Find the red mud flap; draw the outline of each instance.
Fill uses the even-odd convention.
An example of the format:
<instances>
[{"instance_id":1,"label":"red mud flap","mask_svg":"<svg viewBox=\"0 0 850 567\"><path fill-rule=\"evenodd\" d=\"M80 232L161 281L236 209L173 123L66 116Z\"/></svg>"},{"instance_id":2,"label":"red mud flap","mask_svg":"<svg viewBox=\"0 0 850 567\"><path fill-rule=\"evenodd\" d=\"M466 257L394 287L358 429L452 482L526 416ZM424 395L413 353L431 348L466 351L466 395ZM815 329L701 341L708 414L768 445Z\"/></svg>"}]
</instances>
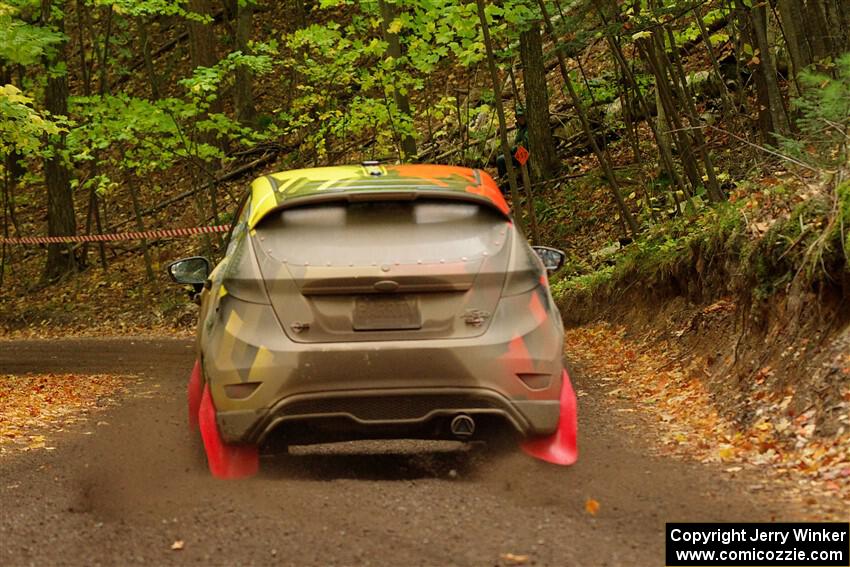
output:
<instances>
[{"instance_id":1,"label":"red mud flap","mask_svg":"<svg viewBox=\"0 0 850 567\"><path fill-rule=\"evenodd\" d=\"M204 388L200 405L199 420L201 435L204 445L210 471L214 477L224 479L237 479L253 476L258 471L259 461L258 448L254 445L228 445L223 442L216 422L215 409L211 396L208 383Z\"/></svg>"},{"instance_id":2,"label":"red mud flap","mask_svg":"<svg viewBox=\"0 0 850 567\"><path fill-rule=\"evenodd\" d=\"M530 439L522 442L520 446L525 453L535 458L551 463L561 465L571 465L575 463L578 457L577 440L577 408L576 397L567 372L564 369L560 401L560 417L557 429L554 433L546 437Z\"/></svg>"},{"instance_id":3,"label":"red mud flap","mask_svg":"<svg viewBox=\"0 0 850 567\"><path fill-rule=\"evenodd\" d=\"M188 385L188 391L187 395L188 401L188 420L191 431L198 430L199 422L199 414L203 390L201 370L200 360L196 359Z\"/></svg>"}]
</instances>

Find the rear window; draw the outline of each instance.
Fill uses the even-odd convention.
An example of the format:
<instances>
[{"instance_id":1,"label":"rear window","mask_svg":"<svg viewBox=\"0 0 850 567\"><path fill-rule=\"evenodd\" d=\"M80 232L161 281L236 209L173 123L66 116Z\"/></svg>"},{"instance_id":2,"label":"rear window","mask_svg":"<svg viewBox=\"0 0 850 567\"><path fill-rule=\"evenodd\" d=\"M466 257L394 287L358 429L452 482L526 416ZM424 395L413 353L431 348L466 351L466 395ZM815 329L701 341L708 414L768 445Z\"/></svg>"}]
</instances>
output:
<instances>
[{"instance_id":1,"label":"rear window","mask_svg":"<svg viewBox=\"0 0 850 567\"><path fill-rule=\"evenodd\" d=\"M508 221L496 211L474 203L446 201L418 201L372 201L348 203L331 203L288 209L268 216L256 229L263 240L262 246L274 257L291 264L321 266L352 266L392 264L426 264L471 261L499 251L505 243Z\"/></svg>"}]
</instances>

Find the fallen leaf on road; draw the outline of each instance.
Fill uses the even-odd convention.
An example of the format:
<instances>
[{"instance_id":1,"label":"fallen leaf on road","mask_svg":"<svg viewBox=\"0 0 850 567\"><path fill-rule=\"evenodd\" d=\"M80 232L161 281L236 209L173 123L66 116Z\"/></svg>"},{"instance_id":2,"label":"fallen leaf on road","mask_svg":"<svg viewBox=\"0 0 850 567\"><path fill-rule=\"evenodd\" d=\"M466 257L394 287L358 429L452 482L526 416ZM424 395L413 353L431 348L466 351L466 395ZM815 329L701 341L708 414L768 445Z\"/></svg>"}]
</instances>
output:
<instances>
[{"instance_id":1,"label":"fallen leaf on road","mask_svg":"<svg viewBox=\"0 0 850 567\"><path fill-rule=\"evenodd\" d=\"M500 554L500 558L505 562L512 565L523 565L529 561L529 556L525 555L518 555L511 553Z\"/></svg>"},{"instance_id":2,"label":"fallen leaf on road","mask_svg":"<svg viewBox=\"0 0 850 567\"><path fill-rule=\"evenodd\" d=\"M39 433L46 430L61 431L68 424L83 421L88 413L106 407L115 402L109 396L118 390L127 377L107 375L48 374L34 375L22 375L0 374L0 445L7 444L15 445L21 450L54 449L48 443L47 436Z\"/></svg>"}]
</instances>

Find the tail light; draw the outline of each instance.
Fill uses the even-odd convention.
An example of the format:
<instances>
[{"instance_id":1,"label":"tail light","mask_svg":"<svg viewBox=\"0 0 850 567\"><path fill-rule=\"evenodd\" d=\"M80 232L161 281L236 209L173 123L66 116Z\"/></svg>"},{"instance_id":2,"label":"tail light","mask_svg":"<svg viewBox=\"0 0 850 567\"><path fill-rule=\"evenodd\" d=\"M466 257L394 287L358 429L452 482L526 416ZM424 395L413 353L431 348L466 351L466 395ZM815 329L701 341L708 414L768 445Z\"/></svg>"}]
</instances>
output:
<instances>
[{"instance_id":1,"label":"tail light","mask_svg":"<svg viewBox=\"0 0 850 567\"><path fill-rule=\"evenodd\" d=\"M252 303L269 304L268 297L251 242L247 236L243 234L240 241L235 242L233 250L229 253L226 265L222 266L222 283L227 293L240 300Z\"/></svg>"},{"instance_id":2,"label":"tail light","mask_svg":"<svg viewBox=\"0 0 850 567\"><path fill-rule=\"evenodd\" d=\"M524 239L517 231L513 228L511 255L507 271L505 286L502 293L503 297L518 295L533 290L545 279L545 269L541 261Z\"/></svg>"}]
</instances>

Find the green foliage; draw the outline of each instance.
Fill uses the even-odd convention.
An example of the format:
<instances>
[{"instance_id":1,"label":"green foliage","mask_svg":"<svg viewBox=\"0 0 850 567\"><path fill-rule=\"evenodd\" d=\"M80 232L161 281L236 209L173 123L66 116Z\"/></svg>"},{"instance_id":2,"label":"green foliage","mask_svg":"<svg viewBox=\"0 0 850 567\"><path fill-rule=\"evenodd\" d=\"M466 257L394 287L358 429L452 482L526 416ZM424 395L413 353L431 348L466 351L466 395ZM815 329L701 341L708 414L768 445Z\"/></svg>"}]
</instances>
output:
<instances>
[{"instance_id":1,"label":"green foliage","mask_svg":"<svg viewBox=\"0 0 850 567\"><path fill-rule=\"evenodd\" d=\"M571 79L579 96L584 104L588 106L611 103L618 98L618 91L615 77L611 76L605 76L588 78L586 82L578 69L571 72Z\"/></svg>"},{"instance_id":2,"label":"green foliage","mask_svg":"<svg viewBox=\"0 0 850 567\"><path fill-rule=\"evenodd\" d=\"M171 99L153 102L124 95L107 96L101 97L73 97L70 102L70 115L81 118L79 124L69 132L67 141L71 162L79 164L95 161L100 168L108 167L110 171L128 171L132 174L141 175L173 166L177 161L190 155L190 147L177 121L193 117L196 110L190 105ZM101 190L110 186L110 180L104 175L95 180Z\"/></svg>"},{"instance_id":3,"label":"green foliage","mask_svg":"<svg viewBox=\"0 0 850 567\"><path fill-rule=\"evenodd\" d=\"M311 132L303 137L305 146L322 158L334 144L348 145L349 138L362 139L369 133L376 143L370 150L374 156L393 152L402 138L417 135L412 116L402 114L394 101L394 94L409 96L425 88L425 78L443 64L473 67L481 63L485 53L475 3L459 3L452 0L400 0L392 3L396 15L386 30L398 36L403 51L400 58L389 57L381 28L382 19L375 1L323 0L318 7L326 13L323 24L316 23L283 37L283 45L293 54L284 60L284 65L299 75L298 93L287 112L280 113L288 131ZM488 3L486 10L494 40L498 45L509 46L536 16L530 1L510 0L502 3ZM457 127L455 114L431 107L431 117L449 121L448 127ZM338 18L335 11L346 6L346 18ZM515 53L509 50L502 53L507 57L515 57ZM413 114L422 114L422 110L413 109Z\"/></svg>"},{"instance_id":4,"label":"green foliage","mask_svg":"<svg viewBox=\"0 0 850 567\"><path fill-rule=\"evenodd\" d=\"M273 68L272 54L276 53L277 47L276 43L255 43L250 46L255 53L245 54L240 51L235 51L230 53L213 67L196 67L190 77L184 79L178 82L187 89L189 97L198 110L206 111L215 100L219 98L220 92L226 88L231 87L234 79L234 71L238 68L245 68L249 70L256 76L262 76L270 73Z\"/></svg>"},{"instance_id":5,"label":"green foliage","mask_svg":"<svg viewBox=\"0 0 850 567\"><path fill-rule=\"evenodd\" d=\"M59 134L63 129L60 122L52 120L44 113L40 112L33 108L33 100L24 94L15 86L8 84L0 88L0 155L4 155L14 151L26 154L31 154L40 150L43 146L44 136Z\"/></svg>"},{"instance_id":6,"label":"green foliage","mask_svg":"<svg viewBox=\"0 0 850 567\"><path fill-rule=\"evenodd\" d=\"M678 217L650 228L641 238L626 247L617 257L613 265L604 265L591 272L561 281L553 286L553 293L558 301L583 301L588 298L608 295L637 282L644 286L663 284L683 272L690 279L696 256L700 255L707 258L741 255L740 241L745 225L744 217L741 213L741 204L723 203L704 210L700 215L691 217Z\"/></svg>"},{"instance_id":7,"label":"green foliage","mask_svg":"<svg viewBox=\"0 0 850 567\"><path fill-rule=\"evenodd\" d=\"M691 21L680 31L675 31L674 36L676 41L679 45L697 41L701 36L700 30L698 25L695 21ZM708 10L703 19L705 25L709 30L713 24L729 16L729 8L717 8ZM723 32L718 32L710 35L710 41L715 45L728 41L729 35ZM682 2L668 2L672 10L681 9Z\"/></svg>"},{"instance_id":8,"label":"green foliage","mask_svg":"<svg viewBox=\"0 0 850 567\"><path fill-rule=\"evenodd\" d=\"M142 177L154 171L166 170L181 162L195 163L225 158L219 147L200 140L205 138L193 134L213 133L216 137L238 140L248 144L263 139L269 133L258 133L240 126L235 121L220 113L205 114L206 106L175 98L167 98L154 101L120 94L114 95L71 98L69 111L76 124L68 133L67 141L69 162L80 165L94 161L99 170ZM107 174L101 174L89 180L102 192L116 185Z\"/></svg>"},{"instance_id":9,"label":"green foliage","mask_svg":"<svg viewBox=\"0 0 850 567\"><path fill-rule=\"evenodd\" d=\"M31 65L36 63L51 49L64 39L64 35L44 27L30 24L20 18L22 6L15 6L8 3L0 2L0 62L24 65Z\"/></svg>"},{"instance_id":10,"label":"green foliage","mask_svg":"<svg viewBox=\"0 0 850 567\"><path fill-rule=\"evenodd\" d=\"M551 290L554 298L558 301L563 299L570 295L581 295L585 297L592 297L594 293L598 293L612 282L615 272L615 266L612 265L603 267L598 270L572 278L559 280L551 284Z\"/></svg>"},{"instance_id":11,"label":"green foliage","mask_svg":"<svg viewBox=\"0 0 850 567\"><path fill-rule=\"evenodd\" d=\"M810 70L805 71L800 74L799 80L803 88L802 94L792 101L792 107L800 113L797 123L801 133L799 137L782 139L782 149L791 156L817 167L833 168L848 163L848 137L850 133L850 52L836 60L835 77Z\"/></svg>"},{"instance_id":12,"label":"green foliage","mask_svg":"<svg viewBox=\"0 0 850 567\"><path fill-rule=\"evenodd\" d=\"M607 299L639 282L643 286L663 286L672 281L702 289L714 285L715 291L743 293L758 303L779 292L791 289L806 290L838 280L843 272L850 271L850 180L834 186L834 196L828 190L831 182L827 179L821 190L799 202L788 215L775 219L765 233L756 236L748 216L753 211L748 207L754 200L745 198L734 203L721 203L705 209L697 216L676 218L652 227L639 239L619 253L614 264L597 266L596 270L564 279L553 284L553 292L560 303L581 303L592 299ZM764 199L794 199L782 185L756 192Z\"/></svg>"},{"instance_id":13,"label":"green foliage","mask_svg":"<svg viewBox=\"0 0 850 567\"><path fill-rule=\"evenodd\" d=\"M115 13L123 15L136 17L151 16L180 16L185 18L203 22L209 22L210 18L186 11L183 7L184 2L176 0L108 0L108 4ZM98 0L99 3L105 0Z\"/></svg>"}]
</instances>

